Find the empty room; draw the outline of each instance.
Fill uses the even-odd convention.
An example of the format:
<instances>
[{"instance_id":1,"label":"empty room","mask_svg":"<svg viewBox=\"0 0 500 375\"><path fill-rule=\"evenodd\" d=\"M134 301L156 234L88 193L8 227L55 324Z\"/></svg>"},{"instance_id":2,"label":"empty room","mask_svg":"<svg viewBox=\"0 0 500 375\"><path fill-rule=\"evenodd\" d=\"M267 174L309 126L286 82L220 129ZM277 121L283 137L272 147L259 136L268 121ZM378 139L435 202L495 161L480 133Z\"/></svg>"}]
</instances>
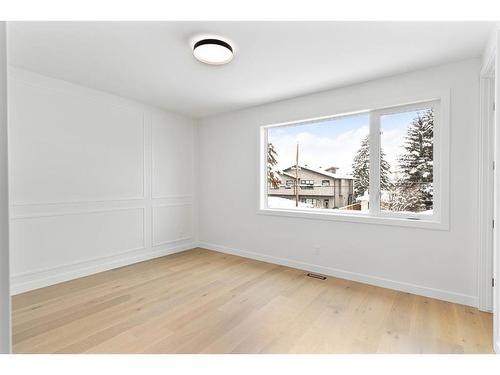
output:
<instances>
[{"instance_id":1,"label":"empty room","mask_svg":"<svg viewBox=\"0 0 500 375\"><path fill-rule=\"evenodd\" d=\"M490 354L499 352L497 271L498 263L498 161L499 124L494 107L500 88L498 83L500 23L490 21L9 21L0 23L1 143L1 298L1 352L17 354Z\"/></svg>"}]
</instances>

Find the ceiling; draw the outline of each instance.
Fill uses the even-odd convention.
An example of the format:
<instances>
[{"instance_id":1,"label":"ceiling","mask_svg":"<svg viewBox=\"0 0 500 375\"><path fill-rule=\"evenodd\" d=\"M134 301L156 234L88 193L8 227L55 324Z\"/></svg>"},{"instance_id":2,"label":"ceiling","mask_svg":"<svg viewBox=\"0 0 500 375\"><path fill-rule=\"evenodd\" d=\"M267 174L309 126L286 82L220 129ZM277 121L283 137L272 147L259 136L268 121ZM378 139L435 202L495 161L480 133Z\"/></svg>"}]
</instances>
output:
<instances>
[{"instance_id":1,"label":"ceiling","mask_svg":"<svg viewBox=\"0 0 500 375\"><path fill-rule=\"evenodd\" d=\"M9 61L12 65L140 101L196 118L212 115L404 72L481 55L489 35L495 24L490 22L165 22L9 22ZM235 58L226 66L207 66L194 59L191 50L192 40L205 35L220 35L232 41L235 48Z\"/></svg>"}]
</instances>

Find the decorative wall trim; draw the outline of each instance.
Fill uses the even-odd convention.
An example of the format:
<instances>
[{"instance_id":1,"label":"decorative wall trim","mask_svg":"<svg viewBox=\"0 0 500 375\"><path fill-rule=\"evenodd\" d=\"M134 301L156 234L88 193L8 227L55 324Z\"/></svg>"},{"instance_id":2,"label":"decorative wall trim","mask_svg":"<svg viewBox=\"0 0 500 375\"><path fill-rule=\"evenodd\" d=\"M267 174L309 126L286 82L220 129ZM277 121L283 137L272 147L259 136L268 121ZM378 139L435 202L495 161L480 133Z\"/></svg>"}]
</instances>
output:
<instances>
[{"instance_id":1,"label":"decorative wall trim","mask_svg":"<svg viewBox=\"0 0 500 375\"><path fill-rule=\"evenodd\" d=\"M182 241L188 240L192 240L193 236L181 237L177 239L157 242L154 241L155 237L154 229L155 225L154 213L156 208L168 207L183 206L191 206L194 204L191 202L174 202L168 203L163 204L153 205L151 211L151 231L152 247L156 247L168 244L176 243Z\"/></svg>"},{"instance_id":2,"label":"decorative wall trim","mask_svg":"<svg viewBox=\"0 0 500 375\"><path fill-rule=\"evenodd\" d=\"M155 243L152 244L152 247L157 247L169 244L178 243L184 241L188 241L188 240L192 241L193 240L192 236L187 236L189 237L181 237L177 239L165 241L163 241Z\"/></svg>"},{"instance_id":3,"label":"decorative wall trim","mask_svg":"<svg viewBox=\"0 0 500 375\"><path fill-rule=\"evenodd\" d=\"M149 157L148 152L148 145L146 144L147 140L146 136L147 132L148 122L146 119L147 115L146 111L142 111L142 153L143 157L142 164L142 196L145 201L148 198L146 193L148 176L147 178L147 162Z\"/></svg>"},{"instance_id":4,"label":"decorative wall trim","mask_svg":"<svg viewBox=\"0 0 500 375\"><path fill-rule=\"evenodd\" d=\"M252 259L309 271L358 282L395 290L414 294L460 304L477 307L477 297L413 284L378 277L339 269L312 264L294 260L276 257L214 244L201 241L196 246L202 248Z\"/></svg>"},{"instance_id":5,"label":"decorative wall trim","mask_svg":"<svg viewBox=\"0 0 500 375\"><path fill-rule=\"evenodd\" d=\"M9 70L9 78L30 87L47 90L86 99L101 104L105 100L107 106L112 106L118 109L125 109L137 112L142 118L142 139L141 143L142 147L142 195L138 197L112 198L96 199L88 199L80 201L57 201L35 202L12 202L11 206L51 205L66 204L95 203L134 200L142 200L146 199L145 184L146 186L146 172L145 168L146 160L146 149L145 145L146 129L145 110L139 106L125 100L117 101L114 96L94 90L84 88L80 86L65 82L66 85L55 87L45 81L49 80L52 84L54 81L61 82L60 80L49 78L31 72L23 71L11 67ZM37 82L33 83L24 77L20 77L19 74L26 74L37 77ZM40 78L44 80L43 84L39 82Z\"/></svg>"},{"instance_id":6,"label":"decorative wall trim","mask_svg":"<svg viewBox=\"0 0 500 375\"><path fill-rule=\"evenodd\" d=\"M12 276L18 279L21 279L25 277L29 277L33 275L39 275L52 274L57 273L58 270L73 267L77 267L82 266L99 261L102 261L107 259L125 255L136 252L146 250L146 248L141 246L136 248L121 251L101 257L96 257L88 259L75 262L58 265L58 266L43 268L25 272L22 272Z\"/></svg>"},{"instance_id":7,"label":"decorative wall trim","mask_svg":"<svg viewBox=\"0 0 500 375\"><path fill-rule=\"evenodd\" d=\"M190 206L194 203L190 202L174 202L170 203L166 203L154 205L151 207L156 208L166 207L177 206Z\"/></svg>"},{"instance_id":8,"label":"decorative wall trim","mask_svg":"<svg viewBox=\"0 0 500 375\"><path fill-rule=\"evenodd\" d=\"M152 196L153 201L154 200L169 199L192 199L193 197L193 195L167 195L163 196Z\"/></svg>"},{"instance_id":9,"label":"decorative wall trim","mask_svg":"<svg viewBox=\"0 0 500 375\"><path fill-rule=\"evenodd\" d=\"M10 216L10 221L26 220L42 218L51 217L66 216L85 215L89 215L109 212L124 211L142 211L142 231L141 235L142 241L142 247L122 252L120 254L126 253L130 251L134 251L146 248L146 207L142 206L140 207L121 207L107 208L92 210L84 210L65 212L47 212L38 214L14 215ZM35 271L36 273L41 272L45 272L45 269L40 271Z\"/></svg>"},{"instance_id":10,"label":"decorative wall trim","mask_svg":"<svg viewBox=\"0 0 500 375\"><path fill-rule=\"evenodd\" d=\"M151 176L150 185L150 189L149 193L152 200L171 199L193 199L193 194L184 195L182 194L175 194L159 195L155 195L154 190L155 176L153 172L155 167L154 146L154 141L153 143L154 136L153 132L154 128L154 115L152 112L150 115L150 129L149 140L150 148L151 153L149 162L150 164Z\"/></svg>"},{"instance_id":11,"label":"decorative wall trim","mask_svg":"<svg viewBox=\"0 0 500 375\"><path fill-rule=\"evenodd\" d=\"M12 276L11 281L11 294L13 295L74 279L116 268L148 260L183 251L196 247L194 243L187 243L174 246L169 246L151 251L151 249L141 248L131 250L100 258L75 263L45 270L30 272Z\"/></svg>"},{"instance_id":12,"label":"decorative wall trim","mask_svg":"<svg viewBox=\"0 0 500 375\"><path fill-rule=\"evenodd\" d=\"M139 201L143 201L146 199L143 195L142 197L120 198L114 198L99 200L92 200L70 201L57 201L35 202L14 202L9 205L12 207L39 206L48 205L67 205L88 204L99 203L122 202Z\"/></svg>"},{"instance_id":13,"label":"decorative wall trim","mask_svg":"<svg viewBox=\"0 0 500 375\"><path fill-rule=\"evenodd\" d=\"M95 214L105 212L123 211L136 210L142 210L144 216L145 207L141 206L142 207L118 207L101 209L93 210L82 210L66 212L47 212L38 214L16 215L11 216L9 220L15 220L32 219L45 217L68 216L80 215L91 214Z\"/></svg>"},{"instance_id":14,"label":"decorative wall trim","mask_svg":"<svg viewBox=\"0 0 500 375\"><path fill-rule=\"evenodd\" d=\"M140 247L121 251L119 252L101 257L94 258L54 267L21 273L11 276L12 281L12 285L16 285L16 279L23 279L26 277L30 278L34 277L43 279L46 274L50 278L54 275L56 276L60 274L62 269L84 266L88 264L98 263L109 258L121 257L130 253L134 253L140 251L144 251L148 250L146 243L146 211L145 207L136 207L134 208L113 208L89 211L79 211L64 213L56 213L34 214L12 217L10 219L11 221L18 220L25 220L60 216L89 215L109 212L122 211L142 211L142 223L141 240L142 244ZM29 290L34 288L22 290L25 291Z\"/></svg>"},{"instance_id":15,"label":"decorative wall trim","mask_svg":"<svg viewBox=\"0 0 500 375\"><path fill-rule=\"evenodd\" d=\"M134 236L132 241L113 246L114 242L97 253L89 256L98 256L88 259L84 251L69 258L66 264L60 262L56 259L51 259L51 269L30 269L21 262L18 266L17 274L12 275L11 292L15 294L92 274L192 248L194 244L194 233L173 233L174 240L152 244L154 227L152 213L156 207L183 205L193 205L194 195L161 195L152 198L153 164L153 114L161 115L156 125L160 127L168 125L185 129L186 126L195 126L195 121L179 114L171 113L158 108L64 81L21 69L10 67L9 78L20 83L21 90L31 87L37 88L36 95L42 95L46 92L60 93L53 98L57 101L60 95L70 95L78 100L82 99L92 109L96 102L98 107L117 108L130 122L130 127L134 132L134 138L129 141L135 146L133 155L138 164L132 180L138 184L133 191L125 191L119 195L109 191L101 194L99 190L91 194L70 197L54 196L46 200L31 200L28 196L10 204L10 220L14 223L52 217L78 215L90 215L115 211L117 218L121 218L121 212L135 212L132 219L125 221L133 223ZM194 144L195 140L186 133L185 140ZM30 236L29 232L21 232L21 236ZM115 220L113 216L102 220ZM158 143L157 147L162 147L163 143ZM139 237L142 229L142 241ZM135 210L142 210L141 214ZM161 163L163 159L156 160ZM190 220L195 220L193 215Z\"/></svg>"}]
</instances>

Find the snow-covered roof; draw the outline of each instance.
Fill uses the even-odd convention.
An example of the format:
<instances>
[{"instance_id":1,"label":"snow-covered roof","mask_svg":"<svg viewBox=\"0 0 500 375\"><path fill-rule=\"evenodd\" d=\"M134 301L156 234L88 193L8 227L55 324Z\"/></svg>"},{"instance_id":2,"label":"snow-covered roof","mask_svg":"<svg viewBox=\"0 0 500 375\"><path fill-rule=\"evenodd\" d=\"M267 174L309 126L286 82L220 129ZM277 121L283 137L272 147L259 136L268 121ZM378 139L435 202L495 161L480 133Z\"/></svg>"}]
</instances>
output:
<instances>
[{"instance_id":1,"label":"snow-covered roof","mask_svg":"<svg viewBox=\"0 0 500 375\"><path fill-rule=\"evenodd\" d=\"M353 179L353 177L348 175L336 174L331 173L324 170L323 169L315 168L307 166L303 166L299 165L299 168L304 169L332 178L337 179ZM289 170L296 167L292 166L284 169L282 173L288 175L292 177L296 177L286 173L285 170Z\"/></svg>"},{"instance_id":2,"label":"snow-covered roof","mask_svg":"<svg viewBox=\"0 0 500 375\"><path fill-rule=\"evenodd\" d=\"M292 178L296 178L294 177L296 176L289 173L282 171L281 174L285 175Z\"/></svg>"}]
</instances>

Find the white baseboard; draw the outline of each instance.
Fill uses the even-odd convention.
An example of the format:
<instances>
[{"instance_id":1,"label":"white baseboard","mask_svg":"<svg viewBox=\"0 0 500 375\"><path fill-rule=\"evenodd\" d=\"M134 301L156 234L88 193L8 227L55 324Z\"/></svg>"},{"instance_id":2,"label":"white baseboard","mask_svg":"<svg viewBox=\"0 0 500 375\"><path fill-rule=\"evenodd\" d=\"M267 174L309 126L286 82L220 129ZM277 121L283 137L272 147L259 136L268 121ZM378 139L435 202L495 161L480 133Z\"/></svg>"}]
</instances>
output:
<instances>
[{"instance_id":1,"label":"white baseboard","mask_svg":"<svg viewBox=\"0 0 500 375\"><path fill-rule=\"evenodd\" d=\"M304 270L377 286L465 305L477 307L477 297L393 280L307 263L228 247L204 242L190 242L180 245L160 247L159 249L140 249L103 258L63 266L46 270L16 275L11 278L11 294L13 295L89 275L151 259L199 247L230 254ZM495 351L500 352L499 344L497 341Z\"/></svg>"},{"instance_id":2,"label":"white baseboard","mask_svg":"<svg viewBox=\"0 0 500 375\"><path fill-rule=\"evenodd\" d=\"M196 247L196 244L191 241L189 243L166 246L150 249L144 248L125 252L110 256L71 264L45 270L25 273L21 275L13 275L11 278L11 295L14 295L36 289L105 271L151 259L183 251Z\"/></svg>"},{"instance_id":3,"label":"white baseboard","mask_svg":"<svg viewBox=\"0 0 500 375\"><path fill-rule=\"evenodd\" d=\"M303 270L310 271L330 276L354 281L381 287L410 293L423 296L460 304L476 307L478 302L477 297L439 289L431 288L404 282L397 281L359 273L297 261L289 259L275 257L267 255L204 242L198 242L198 247L248 258L286 266Z\"/></svg>"}]
</instances>

